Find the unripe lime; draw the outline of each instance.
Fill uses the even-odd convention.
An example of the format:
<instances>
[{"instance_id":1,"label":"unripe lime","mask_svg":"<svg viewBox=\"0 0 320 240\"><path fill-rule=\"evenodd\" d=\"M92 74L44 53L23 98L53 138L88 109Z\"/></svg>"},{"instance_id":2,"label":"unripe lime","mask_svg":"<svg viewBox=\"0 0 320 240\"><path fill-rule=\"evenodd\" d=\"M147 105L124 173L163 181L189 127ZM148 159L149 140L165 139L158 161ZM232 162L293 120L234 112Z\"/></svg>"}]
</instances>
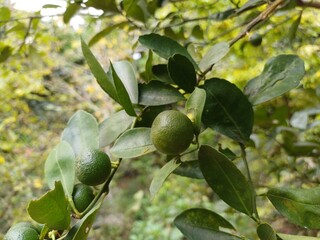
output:
<instances>
[{"instance_id":1,"label":"unripe lime","mask_svg":"<svg viewBox=\"0 0 320 240\"><path fill-rule=\"evenodd\" d=\"M250 36L249 41L253 46L260 46L262 42L262 37L261 35L257 33L254 33Z\"/></svg>"},{"instance_id":2,"label":"unripe lime","mask_svg":"<svg viewBox=\"0 0 320 240\"><path fill-rule=\"evenodd\" d=\"M17 224L12 227L9 230L4 237L4 240L39 240L39 233L32 227L28 227L27 225L23 224Z\"/></svg>"},{"instance_id":3,"label":"unripe lime","mask_svg":"<svg viewBox=\"0 0 320 240\"><path fill-rule=\"evenodd\" d=\"M184 151L188 148L192 141L194 136L194 129L193 125L191 121L187 116L180 112L176 110L167 110L162 112L157 116L153 122L151 129L151 139L156 149L161 152L168 155L177 155Z\"/></svg>"},{"instance_id":4,"label":"unripe lime","mask_svg":"<svg viewBox=\"0 0 320 240\"><path fill-rule=\"evenodd\" d=\"M94 198L93 190L88 186L81 183L75 185L73 191L72 195L74 204L76 208L79 212L82 212L87 208Z\"/></svg>"},{"instance_id":5,"label":"unripe lime","mask_svg":"<svg viewBox=\"0 0 320 240\"><path fill-rule=\"evenodd\" d=\"M77 159L76 164L76 175L79 181L86 185L93 186L101 184L106 181L109 176L111 172L111 163L108 155L102 151L98 150L92 150Z\"/></svg>"}]
</instances>

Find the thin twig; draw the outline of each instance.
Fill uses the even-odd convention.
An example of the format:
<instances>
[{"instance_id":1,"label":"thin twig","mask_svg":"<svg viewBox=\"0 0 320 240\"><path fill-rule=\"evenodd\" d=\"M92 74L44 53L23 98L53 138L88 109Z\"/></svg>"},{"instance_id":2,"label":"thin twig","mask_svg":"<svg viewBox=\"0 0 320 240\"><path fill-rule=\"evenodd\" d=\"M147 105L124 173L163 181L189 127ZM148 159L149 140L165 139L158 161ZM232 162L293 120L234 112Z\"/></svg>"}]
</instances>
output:
<instances>
[{"instance_id":1,"label":"thin twig","mask_svg":"<svg viewBox=\"0 0 320 240\"><path fill-rule=\"evenodd\" d=\"M28 25L23 41L20 46L18 50L18 52L20 52L25 44L26 44L27 39L30 33L31 28L33 20L34 20L34 18L30 18L29 21Z\"/></svg>"}]
</instances>

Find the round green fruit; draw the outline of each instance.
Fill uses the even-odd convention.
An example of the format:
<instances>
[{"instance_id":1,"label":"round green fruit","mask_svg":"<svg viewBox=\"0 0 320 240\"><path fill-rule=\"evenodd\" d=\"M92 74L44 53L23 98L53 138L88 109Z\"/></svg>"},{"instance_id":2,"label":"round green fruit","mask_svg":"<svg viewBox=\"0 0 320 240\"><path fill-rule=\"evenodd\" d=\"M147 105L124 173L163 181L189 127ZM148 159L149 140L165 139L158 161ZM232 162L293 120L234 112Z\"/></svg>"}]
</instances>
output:
<instances>
[{"instance_id":1,"label":"round green fruit","mask_svg":"<svg viewBox=\"0 0 320 240\"><path fill-rule=\"evenodd\" d=\"M19 223L11 227L4 237L4 240L39 240L39 234L34 226L30 225L27 223Z\"/></svg>"},{"instance_id":2,"label":"round green fruit","mask_svg":"<svg viewBox=\"0 0 320 240\"><path fill-rule=\"evenodd\" d=\"M194 136L194 128L192 123L190 119L184 114L176 110L166 110L157 115L151 127L151 140L155 147L158 151L168 155L177 155L183 152L188 148L192 141Z\"/></svg>"},{"instance_id":3,"label":"round green fruit","mask_svg":"<svg viewBox=\"0 0 320 240\"><path fill-rule=\"evenodd\" d=\"M262 37L261 35L257 33L254 33L250 36L249 41L253 46L260 46L262 42Z\"/></svg>"},{"instance_id":4,"label":"round green fruit","mask_svg":"<svg viewBox=\"0 0 320 240\"><path fill-rule=\"evenodd\" d=\"M76 208L79 212L83 212L90 204L93 200L95 196L94 195L93 190L87 185L85 185L81 183L75 185L73 191L72 195L74 204Z\"/></svg>"},{"instance_id":5,"label":"round green fruit","mask_svg":"<svg viewBox=\"0 0 320 240\"><path fill-rule=\"evenodd\" d=\"M76 175L79 181L86 185L93 186L95 186L101 184L105 182L109 176L111 172L111 163L110 159L108 155L102 151L98 150L92 150L77 159L76 164Z\"/></svg>"}]
</instances>

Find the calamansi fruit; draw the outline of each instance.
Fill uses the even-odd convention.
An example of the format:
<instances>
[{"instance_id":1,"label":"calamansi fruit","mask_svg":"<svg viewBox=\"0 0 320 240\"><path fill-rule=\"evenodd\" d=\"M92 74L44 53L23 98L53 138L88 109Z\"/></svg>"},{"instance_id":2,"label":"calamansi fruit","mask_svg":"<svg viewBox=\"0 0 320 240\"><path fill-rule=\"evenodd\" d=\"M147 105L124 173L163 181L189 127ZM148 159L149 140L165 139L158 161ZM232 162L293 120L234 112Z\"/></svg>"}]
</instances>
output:
<instances>
[{"instance_id":1,"label":"calamansi fruit","mask_svg":"<svg viewBox=\"0 0 320 240\"><path fill-rule=\"evenodd\" d=\"M85 185L81 183L75 185L73 191L72 195L74 204L76 208L79 212L82 212L87 208L94 198L95 197L92 188L87 185Z\"/></svg>"},{"instance_id":2,"label":"calamansi fruit","mask_svg":"<svg viewBox=\"0 0 320 240\"><path fill-rule=\"evenodd\" d=\"M194 129L193 125L191 121L187 116L180 112L176 110L166 110L157 115L157 117L155 118L151 127L151 140L155 147L158 151L168 155L177 155L184 151L188 148L192 141L194 136Z\"/></svg>"},{"instance_id":3,"label":"calamansi fruit","mask_svg":"<svg viewBox=\"0 0 320 240\"><path fill-rule=\"evenodd\" d=\"M250 36L249 41L253 46L260 46L262 42L262 36L258 33L254 33Z\"/></svg>"},{"instance_id":4,"label":"calamansi fruit","mask_svg":"<svg viewBox=\"0 0 320 240\"><path fill-rule=\"evenodd\" d=\"M4 240L39 240L39 234L31 224L19 223L11 227L4 237Z\"/></svg>"},{"instance_id":5,"label":"calamansi fruit","mask_svg":"<svg viewBox=\"0 0 320 240\"><path fill-rule=\"evenodd\" d=\"M79 181L86 185L93 186L95 186L101 184L106 181L111 172L111 163L108 155L102 151L100 150L92 150L76 159L76 175Z\"/></svg>"}]
</instances>

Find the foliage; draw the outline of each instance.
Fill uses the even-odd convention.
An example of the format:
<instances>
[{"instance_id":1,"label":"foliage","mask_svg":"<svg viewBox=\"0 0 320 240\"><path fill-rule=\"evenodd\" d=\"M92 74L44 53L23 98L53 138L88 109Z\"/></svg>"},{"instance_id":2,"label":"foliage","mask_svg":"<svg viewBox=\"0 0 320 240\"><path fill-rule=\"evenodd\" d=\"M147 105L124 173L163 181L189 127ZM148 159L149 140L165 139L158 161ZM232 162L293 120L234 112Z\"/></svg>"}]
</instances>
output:
<instances>
[{"instance_id":1,"label":"foliage","mask_svg":"<svg viewBox=\"0 0 320 240\"><path fill-rule=\"evenodd\" d=\"M79 111L74 114L62 134L61 141L54 150L55 154L48 157L45 170L49 187L54 188L40 198L29 203L28 211L32 219L44 225L40 238L45 240L47 232L52 240L59 236L68 239L86 239L105 197L110 195L110 185L122 165L131 158L141 159L146 154L153 156L155 149L150 139L150 127L156 115L168 109L174 109L188 114L194 125L196 136L193 145L185 152L172 156L164 156L165 162L159 163L162 167L154 176L150 188L153 197L169 177L176 172L188 177L203 178L219 199L226 203L231 213L237 212L242 220L247 222L250 217L257 232L254 238L267 239L287 239L289 235L281 234L282 230L264 222L271 221L265 212L264 206L268 199L279 213L296 225L310 229L319 229L317 165L320 149L318 116L319 97L318 89L319 61L317 23L306 20L320 8L317 2L275 0L271 1L222 1L209 4L205 1L137 1L125 0L118 6L116 1L106 1L102 4L98 1L91 0L86 2L69 2L63 16L63 22L68 23L74 15L90 7L101 10L101 15L95 18L89 17L88 21L99 21L108 16L110 25L92 37L88 44L81 38L82 53L93 75L102 89L123 110L102 121L88 112ZM73 185L78 181L73 178L75 157L98 148L104 149L112 155L112 171L105 182L96 189L97 193L91 204L81 214L77 211L71 197ZM224 216L209 209L190 207L175 217L174 223L187 239L246 239L250 237L235 224L230 223L232 213ZM110 61L106 71L89 47L97 43L113 31L123 29L138 37L133 45L133 50L141 52L142 61ZM10 58L14 58L14 47L5 43L2 47L1 56L2 64L14 64ZM35 18L30 18L23 40L16 52L25 51L30 53L31 45L26 41ZM2 8L2 23L7 37L7 27L11 24L10 9ZM250 30L260 34L262 38L259 44L250 42ZM47 210L52 205L60 218L49 218ZM281 35L289 27L289 35ZM211 217L203 221L203 215ZM29 96L33 90L22 95ZM70 212L75 220L70 221ZM294 50L300 55L293 55Z\"/></svg>"}]
</instances>

